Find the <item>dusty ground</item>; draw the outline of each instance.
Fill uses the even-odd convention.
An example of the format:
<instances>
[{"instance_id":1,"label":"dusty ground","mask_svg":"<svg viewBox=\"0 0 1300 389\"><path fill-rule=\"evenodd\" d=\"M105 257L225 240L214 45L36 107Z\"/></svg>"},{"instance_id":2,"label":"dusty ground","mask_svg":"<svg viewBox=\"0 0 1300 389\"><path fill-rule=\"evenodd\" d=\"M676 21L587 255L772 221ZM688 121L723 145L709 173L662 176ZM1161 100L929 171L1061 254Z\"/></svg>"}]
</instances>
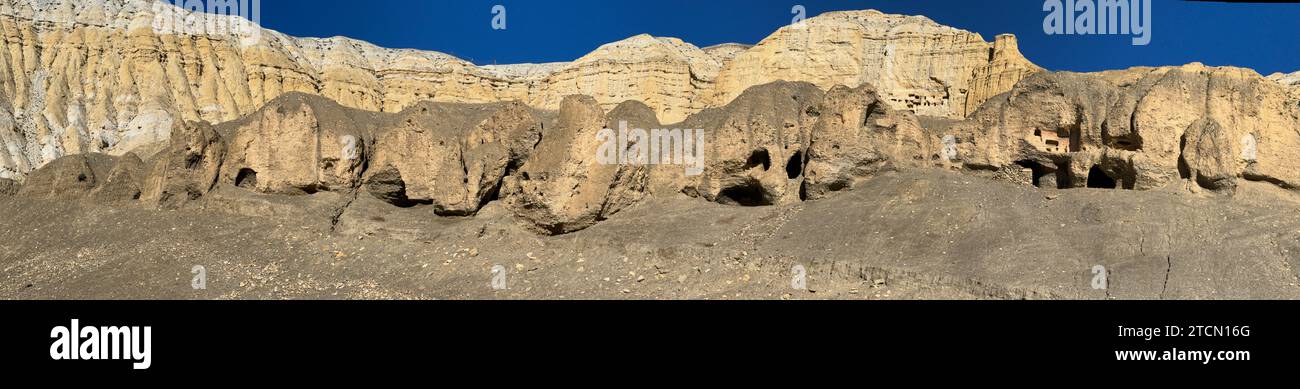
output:
<instances>
[{"instance_id":1,"label":"dusty ground","mask_svg":"<svg viewBox=\"0 0 1300 389\"><path fill-rule=\"evenodd\" d=\"M398 208L364 195L321 193L302 197L263 196L232 187L222 187L197 208L171 212L101 205L73 199L27 199L0 195L0 298L15 299L821 299L1141 299L1300 298L1296 269L1300 264L1300 209L1292 194L1248 182L1235 199L1181 193L1089 189L1045 190L949 172L922 170L887 174L832 198L783 207L744 207L720 205L686 197L652 200L583 231L550 238L524 229L495 202L475 217L441 218L425 207ZM1109 288L1092 288L1095 265L1107 268ZM193 266L206 267L206 289L191 288ZM791 288L795 264L806 268L806 290ZM504 268L506 290L492 289L493 266Z\"/></svg>"}]
</instances>

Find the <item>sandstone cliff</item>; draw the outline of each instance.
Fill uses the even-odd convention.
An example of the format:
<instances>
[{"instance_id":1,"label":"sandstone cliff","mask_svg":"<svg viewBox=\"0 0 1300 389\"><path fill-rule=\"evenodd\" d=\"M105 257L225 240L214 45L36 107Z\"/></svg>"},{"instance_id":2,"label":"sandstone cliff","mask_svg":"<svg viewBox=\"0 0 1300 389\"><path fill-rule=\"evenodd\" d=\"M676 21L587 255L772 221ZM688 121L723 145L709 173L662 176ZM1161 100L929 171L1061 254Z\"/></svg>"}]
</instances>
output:
<instances>
[{"instance_id":1,"label":"sandstone cliff","mask_svg":"<svg viewBox=\"0 0 1300 389\"><path fill-rule=\"evenodd\" d=\"M241 118L286 92L302 92L327 97L348 108L397 113L422 101L481 103L516 100L540 109L557 110L565 95L591 95L604 111L630 99L646 103L664 123L678 122L703 108L724 106L749 87L778 80L811 82L821 88L872 82L894 107L928 115L960 118L985 99L1009 89L1020 78L1039 69L1020 56L1013 37L1001 35L992 45L975 34L942 26L922 17L888 15L873 11L834 12L807 20L803 31L784 27L755 47L730 43L701 49L678 39L640 35L602 46L574 62L481 66L438 52L384 48L348 38L297 38L258 28L255 35L243 30L176 31L158 27L158 20L175 20L186 12L151 0L0 0L0 104L0 178L23 179L27 172L67 153L102 152L117 155L166 141L176 122L200 120L219 123ZM208 26L230 23L227 17L201 16L197 20Z\"/></svg>"},{"instance_id":2,"label":"sandstone cliff","mask_svg":"<svg viewBox=\"0 0 1300 389\"><path fill-rule=\"evenodd\" d=\"M966 121L953 125L948 134L957 138L957 159L967 169L996 171L1038 186L1066 188L1087 187L1134 189L1156 189L1180 184L1193 191L1208 190L1232 193L1242 180L1265 182L1287 189L1300 188L1300 160L1293 151L1300 146L1300 95L1248 69L1191 64L1179 67L1143 68L1087 74L1062 72L1037 74L1017 84L1011 92L992 99Z\"/></svg>"},{"instance_id":3,"label":"sandstone cliff","mask_svg":"<svg viewBox=\"0 0 1300 389\"><path fill-rule=\"evenodd\" d=\"M1285 85L1300 86L1300 71L1288 74L1280 73L1276 73L1267 77L1270 79L1276 81Z\"/></svg>"},{"instance_id":4,"label":"sandstone cliff","mask_svg":"<svg viewBox=\"0 0 1300 389\"><path fill-rule=\"evenodd\" d=\"M962 118L986 99L1010 89L1014 83L1027 75L1042 70L1021 56L1014 35L1001 35L991 45L978 34L940 25L922 16L891 15L871 11L831 12L807 20L802 26L785 26L750 49L736 56L719 74L712 98L716 105L725 104L749 87L778 80L810 82L825 90L838 85L856 86L868 82L876 86L888 104L897 109L908 109L922 115Z\"/></svg>"}]
</instances>

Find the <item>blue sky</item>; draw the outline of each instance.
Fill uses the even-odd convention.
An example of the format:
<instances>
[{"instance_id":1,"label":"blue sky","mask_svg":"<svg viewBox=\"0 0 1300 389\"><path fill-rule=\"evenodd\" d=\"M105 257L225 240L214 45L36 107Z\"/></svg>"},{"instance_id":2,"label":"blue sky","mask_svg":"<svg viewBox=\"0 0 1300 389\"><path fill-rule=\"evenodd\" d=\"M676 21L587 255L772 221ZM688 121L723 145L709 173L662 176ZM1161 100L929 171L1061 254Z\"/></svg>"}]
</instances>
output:
<instances>
[{"instance_id":1,"label":"blue sky","mask_svg":"<svg viewBox=\"0 0 1300 389\"><path fill-rule=\"evenodd\" d=\"M872 8L891 13L926 15L942 24L977 32L989 40L999 33L1016 33L1027 58L1052 70L1094 71L1144 65L1174 65L1192 62L1250 67L1263 73L1300 71L1300 4L1235 4L1154 0L1153 33L1150 46L1132 46L1128 36L1046 35L1043 31L1044 10L1042 0L587 0L262 0L262 25L291 35L323 37L339 35L365 40L387 47L442 51L479 64L570 61L605 43L642 33L677 37L702 47L725 42L755 43L791 20L791 6L801 3L811 16L827 11ZM505 5L507 30L492 30L492 5Z\"/></svg>"}]
</instances>

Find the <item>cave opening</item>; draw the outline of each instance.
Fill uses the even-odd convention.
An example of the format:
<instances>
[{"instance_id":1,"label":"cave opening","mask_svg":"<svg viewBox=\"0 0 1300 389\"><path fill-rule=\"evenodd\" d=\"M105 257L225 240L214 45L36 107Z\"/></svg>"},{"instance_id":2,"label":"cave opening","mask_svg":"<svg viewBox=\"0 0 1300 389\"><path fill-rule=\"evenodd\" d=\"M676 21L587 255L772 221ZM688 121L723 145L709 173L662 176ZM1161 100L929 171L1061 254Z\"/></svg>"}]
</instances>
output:
<instances>
[{"instance_id":1,"label":"cave opening","mask_svg":"<svg viewBox=\"0 0 1300 389\"><path fill-rule=\"evenodd\" d=\"M242 188L249 189L256 187L257 183L257 173L255 170L248 168L243 168L238 171L234 182L235 186Z\"/></svg>"},{"instance_id":2,"label":"cave opening","mask_svg":"<svg viewBox=\"0 0 1300 389\"><path fill-rule=\"evenodd\" d=\"M739 185L726 188L719 193L717 200L720 203L729 205L752 206L761 206L772 205L773 203L764 192L762 185L756 180L752 180Z\"/></svg>"},{"instance_id":3,"label":"cave opening","mask_svg":"<svg viewBox=\"0 0 1300 389\"><path fill-rule=\"evenodd\" d=\"M796 151L791 157L786 165L787 178L791 179L796 179L802 175L803 167L803 156L802 151Z\"/></svg>"},{"instance_id":4,"label":"cave opening","mask_svg":"<svg viewBox=\"0 0 1300 389\"><path fill-rule=\"evenodd\" d=\"M765 149L758 149L751 153L751 154L748 158L744 167L747 170L760 165L762 166L764 171L770 170L771 160L768 151Z\"/></svg>"},{"instance_id":5,"label":"cave opening","mask_svg":"<svg viewBox=\"0 0 1300 389\"><path fill-rule=\"evenodd\" d=\"M1113 189L1117 188L1117 181L1098 166L1094 166L1089 172L1087 180L1087 187L1090 188Z\"/></svg>"},{"instance_id":6,"label":"cave opening","mask_svg":"<svg viewBox=\"0 0 1300 389\"><path fill-rule=\"evenodd\" d=\"M410 208L415 206L432 204L432 200L418 200L409 198L406 191L406 184L399 171L395 168L391 166L387 166L373 175L367 182L367 189L374 197L393 205L402 208Z\"/></svg>"},{"instance_id":7,"label":"cave opening","mask_svg":"<svg viewBox=\"0 0 1300 389\"><path fill-rule=\"evenodd\" d=\"M1055 186L1055 181L1053 174L1057 172L1054 170L1044 166L1036 161L1028 160L1023 160L1021 161L1017 161L1016 164L1030 171L1031 180L1030 182L1033 186L1042 188L1046 184L1051 184L1048 186Z\"/></svg>"}]
</instances>

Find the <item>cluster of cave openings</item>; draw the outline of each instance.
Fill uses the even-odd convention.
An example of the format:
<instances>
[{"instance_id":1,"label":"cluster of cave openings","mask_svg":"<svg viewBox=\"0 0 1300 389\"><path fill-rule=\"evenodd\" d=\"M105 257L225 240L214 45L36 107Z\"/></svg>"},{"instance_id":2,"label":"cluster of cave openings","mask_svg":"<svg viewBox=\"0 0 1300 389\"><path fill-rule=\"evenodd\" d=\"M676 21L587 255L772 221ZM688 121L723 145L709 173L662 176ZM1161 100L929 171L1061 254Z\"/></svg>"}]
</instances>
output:
<instances>
[{"instance_id":1,"label":"cluster of cave openings","mask_svg":"<svg viewBox=\"0 0 1300 389\"><path fill-rule=\"evenodd\" d=\"M1031 174L1033 186L1044 188L1054 187L1060 189L1068 189L1076 187L1075 177L1071 174L1068 163L1062 163L1060 168L1048 167L1034 161L1027 160L1015 162L1027 172ZM1089 171L1084 184L1087 188L1110 189L1116 189L1122 187L1126 189L1133 189L1132 179L1118 179L1104 169L1099 166L1093 166Z\"/></svg>"}]
</instances>

